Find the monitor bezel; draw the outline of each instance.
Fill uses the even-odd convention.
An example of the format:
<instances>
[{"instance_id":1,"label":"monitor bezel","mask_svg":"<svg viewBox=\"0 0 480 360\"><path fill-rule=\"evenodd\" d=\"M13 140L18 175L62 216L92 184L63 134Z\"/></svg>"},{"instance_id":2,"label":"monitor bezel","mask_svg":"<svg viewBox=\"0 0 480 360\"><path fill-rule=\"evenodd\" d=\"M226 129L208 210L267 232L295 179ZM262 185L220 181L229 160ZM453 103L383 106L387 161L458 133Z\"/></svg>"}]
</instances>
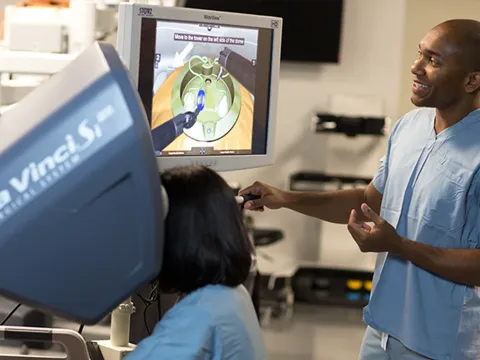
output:
<instances>
[{"instance_id":1,"label":"monitor bezel","mask_svg":"<svg viewBox=\"0 0 480 360\"><path fill-rule=\"evenodd\" d=\"M160 171L179 166L196 165L201 165L209 167L217 171L229 171L263 167L273 165L274 157L277 111L282 29L282 18L232 13L216 11L209 11L179 7L169 7L130 3L121 3L119 7L117 49L126 66L129 70L134 83L138 88L140 48L141 25L143 18L151 18L160 20L194 22L217 24L228 26L233 26L259 28L267 28L273 30L272 53L270 80L269 108L267 121L266 154L230 155L187 156L157 157L157 161Z\"/></svg>"}]
</instances>

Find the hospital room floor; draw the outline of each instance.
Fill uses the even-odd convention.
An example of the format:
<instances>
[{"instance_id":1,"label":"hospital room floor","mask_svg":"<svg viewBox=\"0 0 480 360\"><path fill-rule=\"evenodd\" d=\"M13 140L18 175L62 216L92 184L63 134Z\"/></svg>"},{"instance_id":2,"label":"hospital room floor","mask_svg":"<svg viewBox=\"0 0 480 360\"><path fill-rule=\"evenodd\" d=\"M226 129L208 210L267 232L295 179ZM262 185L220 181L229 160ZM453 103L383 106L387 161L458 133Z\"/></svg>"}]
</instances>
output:
<instances>
[{"instance_id":1,"label":"hospital room floor","mask_svg":"<svg viewBox=\"0 0 480 360\"><path fill-rule=\"evenodd\" d=\"M325 307L306 305L296 303L295 312L291 324L284 325L281 321L274 320L271 324L263 329L264 336L270 360L356 360L359 352L365 329L365 325L362 321L362 309L356 309Z\"/></svg>"}]
</instances>

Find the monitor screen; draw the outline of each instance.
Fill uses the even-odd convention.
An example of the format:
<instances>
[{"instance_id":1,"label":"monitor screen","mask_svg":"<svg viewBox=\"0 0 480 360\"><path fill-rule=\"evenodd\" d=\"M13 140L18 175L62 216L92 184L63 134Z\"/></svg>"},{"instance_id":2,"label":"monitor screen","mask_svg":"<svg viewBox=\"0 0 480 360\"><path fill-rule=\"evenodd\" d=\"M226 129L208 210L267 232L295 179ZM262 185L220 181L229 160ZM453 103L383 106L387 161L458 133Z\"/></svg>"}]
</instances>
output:
<instances>
[{"instance_id":1,"label":"monitor screen","mask_svg":"<svg viewBox=\"0 0 480 360\"><path fill-rule=\"evenodd\" d=\"M271 90L278 72L274 67L279 60L279 49L275 50L274 22L264 27L265 19L257 27L254 21L229 21L227 14L217 15L197 10L178 8L163 9L164 16L143 16L139 22L139 42L133 47L138 49L138 90L149 120L156 154L159 159L209 159L230 157L263 156L269 155L269 132L272 128L272 103L276 105L276 91ZM165 16L167 11L178 16ZM130 46L130 57L132 62L132 46ZM129 66L133 72L136 66ZM237 168L250 167L244 165Z\"/></svg>"},{"instance_id":2,"label":"monitor screen","mask_svg":"<svg viewBox=\"0 0 480 360\"><path fill-rule=\"evenodd\" d=\"M144 44L152 44L141 48L140 71L153 80L140 83L140 94L147 106L151 107L150 121L153 135L158 127L177 116L192 116L192 126L187 125L180 136L165 148L156 147L157 156L199 156L261 154L266 154L266 133L268 114L272 33L270 29L243 28L219 24L194 23L151 19L142 20L142 36L156 40Z\"/></svg>"}]
</instances>

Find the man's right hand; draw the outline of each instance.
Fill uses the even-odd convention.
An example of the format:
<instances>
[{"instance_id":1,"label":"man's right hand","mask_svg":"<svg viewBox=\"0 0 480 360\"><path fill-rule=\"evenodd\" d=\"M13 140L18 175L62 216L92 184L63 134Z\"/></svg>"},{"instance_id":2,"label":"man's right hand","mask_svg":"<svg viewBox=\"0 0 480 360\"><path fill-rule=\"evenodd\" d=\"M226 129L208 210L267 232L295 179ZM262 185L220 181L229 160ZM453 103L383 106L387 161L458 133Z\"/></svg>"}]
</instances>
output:
<instances>
[{"instance_id":1,"label":"man's right hand","mask_svg":"<svg viewBox=\"0 0 480 360\"><path fill-rule=\"evenodd\" d=\"M286 192L266 184L259 182L255 182L254 184L239 191L239 195L243 195L248 194L257 195L261 196L261 198L254 200L249 201L244 204L244 208L249 210L256 211L264 211L265 207L272 209L278 209L286 205L287 201L286 197L288 193Z\"/></svg>"}]
</instances>

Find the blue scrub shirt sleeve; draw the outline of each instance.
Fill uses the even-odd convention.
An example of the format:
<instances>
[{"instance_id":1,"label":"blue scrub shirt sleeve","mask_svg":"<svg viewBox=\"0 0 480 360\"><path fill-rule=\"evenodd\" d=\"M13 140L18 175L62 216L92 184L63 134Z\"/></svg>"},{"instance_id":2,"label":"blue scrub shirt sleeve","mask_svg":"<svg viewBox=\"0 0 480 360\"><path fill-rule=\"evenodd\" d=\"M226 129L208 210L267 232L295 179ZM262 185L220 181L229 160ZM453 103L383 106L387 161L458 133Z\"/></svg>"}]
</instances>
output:
<instances>
[{"instance_id":1,"label":"blue scrub shirt sleeve","mask_svg":"<svg viewBox=\"0 0 480 360\"><path fill-rule=\"evenodd\" d=\"M169 359L209 359L213 349L213 338L214 328L209 314L197 308L191 307L171 309L158 324L155 329L153 334L139 343L136 349L126 357L126 360Z\"/></svg>"},{"instance_id":2,"label":"blue scrub shirt sleeve","mask_svg":"<svg viewBox=\"0 0 480 360\"><path fill-rule=\"evenodd\" d=\"M384 156L380 160L380 164L376 174L373 179L373 184L377 191L383 195L387 181L389 164L389 160L391 151L391 147L393 139L402 121L403 117L397 121L393 127L388 139L387 150Z\"/></svg>"}]
</instances>

